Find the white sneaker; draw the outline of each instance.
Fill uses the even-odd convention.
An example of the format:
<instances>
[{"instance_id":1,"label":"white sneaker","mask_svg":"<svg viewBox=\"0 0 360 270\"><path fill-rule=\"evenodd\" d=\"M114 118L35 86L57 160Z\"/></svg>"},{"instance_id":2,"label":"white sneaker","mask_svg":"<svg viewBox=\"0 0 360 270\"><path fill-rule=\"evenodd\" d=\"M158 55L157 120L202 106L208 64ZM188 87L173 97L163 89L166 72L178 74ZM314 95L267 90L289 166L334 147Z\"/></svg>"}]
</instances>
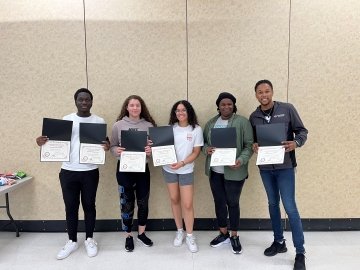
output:
<instances>
[{"instance_id":1,"label":"white sneaker","mask_svg":"<svg viewBox=\"0 0 360 270\"><path fill-rule=\"evenodd\" d=\"M187 236L186 239L186 243L189 249L192 253L194 253L198 251L198 247L195 241L195 237L193 236Z\"/></svg>"},{"instance_id":2,"label":"white sneaker","mask_svg":"<svg viewBox=\"0 0 360 270\"><path fill-rule=\"evenodd\" d=\"M176 235L174 239L173 244L176 247L180 247L182 245L184 238L184 231L182 230L178 230L176 233Z\"/></svg>"},{"instance_id":3,"label":"white sneaker","mask_svg":"<svg viewBox=\"0 0 360 270\"><path fill-rule=\"evenodd\" d=\"M87 254L89 257L93 257L97 255L98 252L97 243L93 238L86 238L88 239L84 241L85 246L87 253Z\"/></svg>"},{"instance_id":4,"label":"white sneaker","mask_svg":"<svg viewBox=\"0 0 360 270\"><path fill-rule=\"evenodd\" d=\"M78 249L78 243L71 240L69 240L65 245L59 252L56 257L59 260L65 259L66 258L73 252Z\"/></svg>"}]
</instances>

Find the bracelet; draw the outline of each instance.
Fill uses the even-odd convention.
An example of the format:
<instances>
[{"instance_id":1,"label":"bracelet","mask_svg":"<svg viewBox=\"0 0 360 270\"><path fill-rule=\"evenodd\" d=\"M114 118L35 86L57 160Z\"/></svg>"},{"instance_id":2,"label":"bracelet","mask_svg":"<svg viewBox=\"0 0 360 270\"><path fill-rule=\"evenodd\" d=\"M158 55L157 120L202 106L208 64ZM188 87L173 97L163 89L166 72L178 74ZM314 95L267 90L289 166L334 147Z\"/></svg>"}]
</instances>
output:
<instances>
[{"instance_id":1,"label":"bracelet","mask_svg":"<svg viewBox=\"0 0 360 270\"><path fill-rule=\"evenodd\" d=\"M183 168L185 165L186 165L184 161L181 161L182 165Z\"/></svg>"}]
</instances>

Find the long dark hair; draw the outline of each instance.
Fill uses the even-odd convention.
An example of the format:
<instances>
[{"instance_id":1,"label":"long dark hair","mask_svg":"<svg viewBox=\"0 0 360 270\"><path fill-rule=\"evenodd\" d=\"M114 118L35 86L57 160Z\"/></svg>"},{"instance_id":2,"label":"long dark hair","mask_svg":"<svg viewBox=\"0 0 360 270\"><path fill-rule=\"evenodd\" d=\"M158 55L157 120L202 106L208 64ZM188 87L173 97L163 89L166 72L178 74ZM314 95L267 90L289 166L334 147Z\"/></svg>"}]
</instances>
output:
<instances>
[{"instance_id":1,"label":"long dark hair","mask_svg":"<svg viewBox=\"0 0 360 270\"><path fill-rule=\"evenodd\" d=\"M188 122L194 129L198 123L198 122L196 114L194 109L192 105L186 100L180 100L173 105L170 113L169 124L170 125L172 125L178 122L179 122L176 116L176 110L179 104L183 104L186 109L188 117Z\"/></svg>"},{"instance_id":2,"label":"long dark hair","mask_svg":"<svg viewBox=\"0 0 360 270\"><path fill-rule=\"evenodd\" d=\"M122 106L120 113L117 118L116 121L120 121L123 117L128 116L129 116L129 111L128 113L127 107L131 99L135 99L139 101L141 105L141 110L140 117L153 124L153 126L156 126L156 124L154 120L150 114L148 109L144 101L140 96L136 95L130 95L130 96L126 98Z\"/></svg>"}]
</instances>

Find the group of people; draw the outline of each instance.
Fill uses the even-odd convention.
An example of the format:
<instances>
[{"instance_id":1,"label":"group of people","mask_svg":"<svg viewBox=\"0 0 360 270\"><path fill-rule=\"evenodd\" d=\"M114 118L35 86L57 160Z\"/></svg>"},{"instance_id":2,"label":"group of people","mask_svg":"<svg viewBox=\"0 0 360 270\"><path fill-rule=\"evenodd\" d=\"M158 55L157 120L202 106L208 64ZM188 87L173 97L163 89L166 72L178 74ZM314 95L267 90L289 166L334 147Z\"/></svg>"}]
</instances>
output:
<instances>
[{"instance_id":1,"label":"group of people","mask_svg":"<svg viewBox=\"0 0 360 270\"><path fill-rule=\"evenodd\" d=\"M219 233L209 244L214 247L230 243L233 254L243 253L238 233L240 220L240 208L239 203L241 191L248 176L248 164L253 152L257 153L259 145L257 141L256 126L284 122L287 138L283 143L285 150L284 164L260 165L259 170L268 199L269 211L275 240L263 253L267 256L273 256L287 251L282 227L279 203L281 198L290 222L296 254L294 269L305 269L305 260L304 237L301 221L295 200L295 169L296 165L295 148L303 146L308 133L293 105L273 100L273 86L269 80L261 80L255 84L255 95L260 104L248 119L237 114L236 99L233 94L226 92L220 93L216 101L217 114L208 121L202 131L193 107L188 100L179 100L172 106L168 124L173 127L175 150L178 162L162 167L163 176L167 187L173 215L177 229L173 242L174 246L179 247L185 242L191 252L198 252L198 247L193 233L194 217L193 199L194 191L194 162L201 152L206 155L205 172L208 177L214 202ZM85 88L80 88L74 95L77 112L66 116L62 119L73 121L71 144L70 162L63 162L59 176L65 205L67 226L69 239L57 255L57 259L64 259L78 248L77 237L78 213L81 198L84 214L86 235L85 246L88 256L92 257L98 255L97 243L93 238L96 216L95 202L99 176L98 165L79 164L79 123L105 123L104 119L90 113L93 102L92 92ZM148 131L149 127L155 127L156 123L150 113L143 99L135 94L125 99L116 122L113 126L110 140L103 142L104 149L109 151L118 159L116 172L121 212L122 228L126 233L125 250L130 252L134 250L134 240L132 235L133 219L136 199L137 208L138 228L137 240L149 248L154 242L145 234L149 209L148 205L150 190L150 172L147 164L145 172L120 172L119 167L121 153L126 150L121 144L121 130ZM226 128L233 126L236 130L236 163L231 166L210 166L211 155L216 150L211 141L211 129L216 128ZM148 160L151 156L151 140L149 140L144 150ZM35 139L39 146L45 144L48 139L45 135Z\"/></svg>"}]
</instances>

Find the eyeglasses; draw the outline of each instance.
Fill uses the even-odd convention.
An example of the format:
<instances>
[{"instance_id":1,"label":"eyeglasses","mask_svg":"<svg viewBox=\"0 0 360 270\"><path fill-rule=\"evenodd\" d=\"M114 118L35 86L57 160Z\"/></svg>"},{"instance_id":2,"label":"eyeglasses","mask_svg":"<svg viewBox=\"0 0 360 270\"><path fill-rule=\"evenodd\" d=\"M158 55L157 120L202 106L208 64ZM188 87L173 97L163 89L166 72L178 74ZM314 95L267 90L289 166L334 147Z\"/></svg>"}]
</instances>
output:
<instances>
[{"instance_id":1,"label":"eyeglasses","mask_svg":"<svg viewBox=\"0 0 360 270\"><path fill-rule=\"evenodd\" d=\"M185 109L180 109L182 110L177 109L176 108L175 113L185 113L188 111Z\"/></svg>"}]
</instances>

